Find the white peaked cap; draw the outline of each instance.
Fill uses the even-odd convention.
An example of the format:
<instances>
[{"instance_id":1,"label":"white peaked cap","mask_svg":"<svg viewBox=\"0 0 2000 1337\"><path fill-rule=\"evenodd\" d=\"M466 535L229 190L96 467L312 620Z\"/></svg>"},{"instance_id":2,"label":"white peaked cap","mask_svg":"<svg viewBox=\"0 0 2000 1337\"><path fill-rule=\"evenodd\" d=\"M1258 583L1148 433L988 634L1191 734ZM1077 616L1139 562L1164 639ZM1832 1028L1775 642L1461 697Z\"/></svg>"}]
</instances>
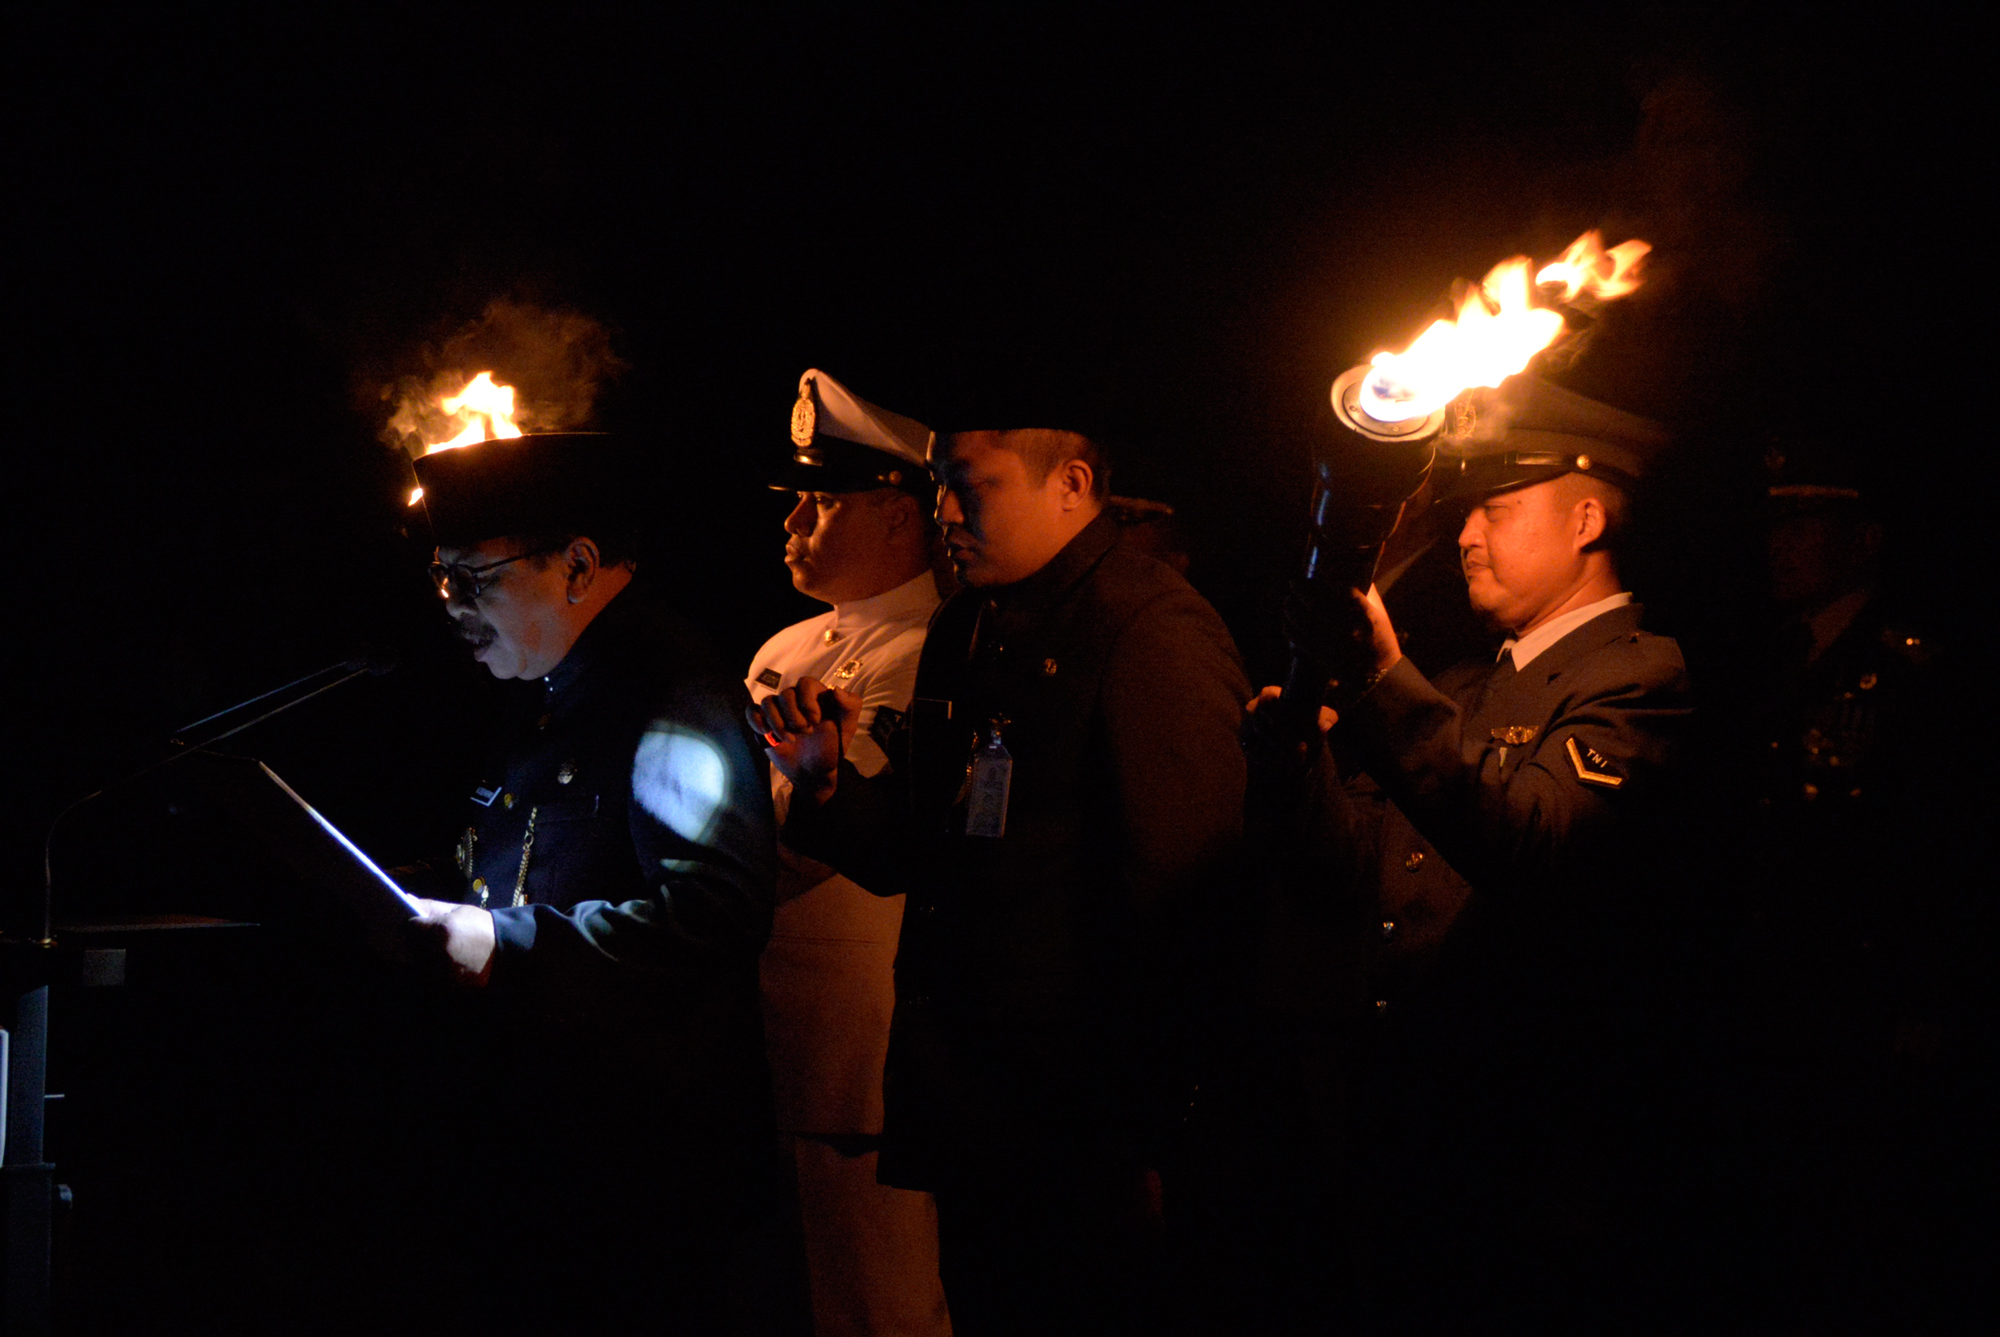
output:
<instances>
[{"instance_id":1,"label":"white peaked cap","mask_svg":"<svg viewBox=\"0 0 2000 1337\"><path fill-rule=\"evenodd\" d=\"M794 412L793 441L801 447L809 445L815 435L854 442L895 456L923 468L935 434L922 423L878 407L860 398L830 375L818 369L808 369L799 380L799 405Z\"/></svg>"}]
</instances>

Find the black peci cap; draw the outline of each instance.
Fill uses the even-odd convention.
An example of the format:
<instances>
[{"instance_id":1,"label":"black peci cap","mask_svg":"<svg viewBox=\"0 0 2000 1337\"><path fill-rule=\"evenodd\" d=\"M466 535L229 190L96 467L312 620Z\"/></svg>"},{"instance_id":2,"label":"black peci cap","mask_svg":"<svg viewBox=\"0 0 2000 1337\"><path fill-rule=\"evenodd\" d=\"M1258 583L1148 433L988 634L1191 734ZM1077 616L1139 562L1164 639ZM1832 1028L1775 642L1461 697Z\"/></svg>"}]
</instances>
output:
<instances>
[{"instance_id":1,"label":"black peci cap","mask_svg":"<svg viewBox=\"0 0 2000 1337\"><path fill-rule=\"evenodd\" d=\"M433 452L412 462L422 492L412 503L422 503L438 546L465 546L497 538L562 530L587 533L595 529L615 532L629 526L638 511L639 491L631 446L622 438L604 433L561 433L491 439L471 446Z\"/></svg>"}]
</instances>

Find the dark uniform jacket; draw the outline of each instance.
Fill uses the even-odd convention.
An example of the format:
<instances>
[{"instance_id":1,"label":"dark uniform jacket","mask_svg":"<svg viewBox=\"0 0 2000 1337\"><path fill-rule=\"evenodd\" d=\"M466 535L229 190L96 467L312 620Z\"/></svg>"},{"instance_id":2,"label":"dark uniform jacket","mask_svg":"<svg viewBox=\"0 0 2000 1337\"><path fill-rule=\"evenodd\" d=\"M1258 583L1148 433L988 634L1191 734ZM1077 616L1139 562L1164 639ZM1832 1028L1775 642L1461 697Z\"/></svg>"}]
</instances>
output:
<instances>
[{"instance_id":1,"label":"dark uniform jacket","mask_svg":"<svg viewBox=\"0 0 2000 1337\"><path fill-rule=\"evenodd\" d=\"M1453 1120L1528 1124L1542 1137L1577 1115L1577 1091L1595 1081L1621 1017L1620 992L1638 979L1634 957L1670 868L1680 791L1675 769L1692 714L1684 665L1676 642L1640 630L1641 608L1631 604L1600 615L1542 651L1518 674L1506 663L1462 665L1431 683L1405 658L1347 712L1334 737L1340 753L1317 768L1305 809L1310 863L1320 873L1318 909L1297 909L1312 898L1293 894L1294 924L1275 939L1318 944L1325 955L1314 978L1300 962L1279 974L1319 983L1288 1003L1336 1038L1384 1117L1411 1137L1433 1124L1432 1156L1479 1155Z\"/></svg>"},{"instance_id":2,"label":"dark uniform jacket","mask_svg":"<svg viewBox=\"0 0 2000 1337\"><path fill-rule=\"evenodd\" d=\"M612 599L522 710L472 796L470 825L459 849L465 899L492 909L498 940L489 993L539 1061L558 1065L535 1082L553 1090L574 1078L600 1094L644 1100L652 1120L679 1128L753 1128L769 1119L757 985L757 959L769 932L774 899L775 843L766 758L743 726L744 688L699 639L661 614L634 584Z\"/></svg>"},{"instance_id":3,"label":"dark uniform jacket","mask_svg":"<svg viewBox=\"0 0 2000 1337\"><path fill-rule=\"evenodd\" d=\"M1351 1003L1364 1012L1387 1013L1484 965L1470 958L1490 935L1502 935L1536 958L1577 939L1583 921L1602 923L1599 907L1659 857L1649 844L1677 793L1673 767L1692 713L1685 668L1675 641L1642 631L1639 605L1608 610L1545 649L1517 674L1510 663L1460 665L1432 684L1405 658L1347 712L1339 728L1340 757L1318 771L1319 811L1356 880L1355 925L1368 945Z\"/></svg>"},{"instance_id":4,"label":"dark uniform jacket","mask_svg":"<svg viewBox=\"0 0 2000 1337\"><path fill-rule=\"evenodd\" d=\"M936 1188L991 1156L995 1165L1057 1145L1107 1164L1152 1164L1187 1109L1191 939L1233 913L1231 857L1240 842L1245 766L1237 735L1247 684L1230 634L1209 605L1169 566L1120 546L1114 521L1098 518L1037 574L1006 590L964 590L938 610L923 651L907 740L891 740L892 769L871 781L844 764L835 798L819 810L793 804L785 839L879 894L908 893L895 975L897 995L885 1081L885 1181ZM966 835L968 760L996 719L1013 766L1003 836Z\"/></svg>"}]
</instances>

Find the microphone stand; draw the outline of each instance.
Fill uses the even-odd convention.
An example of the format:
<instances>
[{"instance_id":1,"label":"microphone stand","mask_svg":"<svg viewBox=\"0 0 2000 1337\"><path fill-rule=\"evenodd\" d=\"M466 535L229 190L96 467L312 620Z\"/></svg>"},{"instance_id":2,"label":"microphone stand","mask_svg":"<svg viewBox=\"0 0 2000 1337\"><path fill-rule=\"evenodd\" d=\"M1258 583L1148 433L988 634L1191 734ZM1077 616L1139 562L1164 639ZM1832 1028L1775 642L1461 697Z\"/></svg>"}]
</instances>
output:
<instances>
[{"instance_id":1,"label":"microphone stand","mask_svg":"<svg viewBox=\"0 0 2000 1337\"><path fill-rule=\"evenodd\" d=\"M335 688L363 676L379 676L392 670L399 661L394 651L374 650L332 664L214 713L180 729L168 741L173 750L167 756L108 783L65 806L51 822L44 839L44 894L42 899L40 933L34 944L46 948L54 947L52 850L54 837L61 823L72 813L105 794L124 787ZM274 698L284 698L244 718L235 718ZM195 731L219 721L221 726L201 736Z\"/></svg>"},{"instance_id":2,"label":"microphone stand","mask_svg":"<svg viewBox=\"0 0 2000 1337\"><path fill-rule=\"evenodd\" d=\"M56 1182L57 1167L46 1160L45 1127L47 1092L46 1048L49 995L54 969L52 846L59 823L82 806L357 677L387 673L397 663L393 652L374 652L351 657L211 715L175 733L168 756L109 783L66 806L50 824L44 840L44 889L39 937L30 941L0 934L0 1222L5 1222L0 1251L0 1328L27 1333L48 1333L51 1320L51 1248L59 1213L70 1202L70 1189ZM217 726L200 736L202 726Z\"/></svg>"}]
</instances>

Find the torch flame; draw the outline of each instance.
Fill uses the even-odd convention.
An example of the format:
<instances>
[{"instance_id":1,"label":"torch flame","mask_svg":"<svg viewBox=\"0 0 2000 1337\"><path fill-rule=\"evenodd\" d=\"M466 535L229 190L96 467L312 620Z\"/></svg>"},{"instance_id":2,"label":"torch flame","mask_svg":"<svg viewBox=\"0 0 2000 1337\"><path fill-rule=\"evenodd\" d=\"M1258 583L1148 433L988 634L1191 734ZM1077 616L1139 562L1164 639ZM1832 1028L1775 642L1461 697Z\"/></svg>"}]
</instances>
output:
<instances>
[{"instance_id":1,"label":"torch flame","mask_svg":"<svg viewBox=\"0 0 2000 1337\"><path fill-rule=\"evenodd\" d=\"M1622 297L1637 289L1640 282L1635 272L1640 260L1652 249L1647 242L1632 239L1606 251L1602 246L1600 234L1592 229L1575 240L1560 258L1542 269L1535 278L1538 285L1563 285L1564 291L1559 300L1571 303L1586 295L1602 301Z\"/></svg>"},{"instance_id":2,"label":"torch flame","mask_svg":"<svg viewBox=\"0 0 2000 1337\"><path fill-rule=\"evenodd\" d=\"M1561 311L1536 302L1536 288L1545 284L1553 301L1568 304L1584 300L1612 300L1634 291L1641 283L1635 269L1651 246L1635 239L1606 251L1594 230L1576 239L1559 259L1541 269L1530 285L1531 260L1521 255L1500 263L1460 298L1455 320L1435 321L1404 353L1377 352L1361 388L1360 407L1373 420L1390 424L1428 416L1471 387L1497 387L1560 337L1565 325Z\"/></svg>"},{"instance_id":3,"label":"torch flame","mask_svg":"<svg viewBox=\"0 0 2000 1337\"><path fill-rule=\"evenodd\" d=\"M442 442L425 444L425 454L473 445L490 439L519 437L523 434L515 422L515 391L511 386L495 384L490 371L481 371L456 394L443 397L438 404L444 414L463 428L456 435Z\"/></svg>"}]
</instances>

